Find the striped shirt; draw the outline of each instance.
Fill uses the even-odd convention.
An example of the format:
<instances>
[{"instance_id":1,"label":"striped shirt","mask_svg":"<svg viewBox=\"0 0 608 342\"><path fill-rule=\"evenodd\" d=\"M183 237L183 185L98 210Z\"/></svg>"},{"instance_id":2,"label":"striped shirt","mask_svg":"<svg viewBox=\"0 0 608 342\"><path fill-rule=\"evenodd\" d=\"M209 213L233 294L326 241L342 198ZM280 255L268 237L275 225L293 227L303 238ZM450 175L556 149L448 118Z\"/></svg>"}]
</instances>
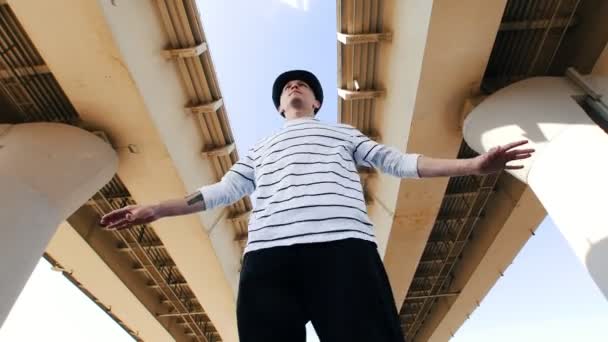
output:
<instances>
[{"instance_id":1,"label":"striped shirt","mask_svg":"<svg viewBox=\"0 0 608 342\"><path fill-rule=\"evenodd\" d=\"M375 242L373 225L369 218L357 166L374 167L385 173L402 178L418 178L417 166L418 154L404 154L397 150L371 140L354 127L348 125L322 122L314 118L303 118L286 121L282 130L258 143L225 174L220 182L200 188L207 209L231 204L250 194L253 206L248 225L248 240L245 252L278 246L356 238Z\"/></svg>"}]
</instances>

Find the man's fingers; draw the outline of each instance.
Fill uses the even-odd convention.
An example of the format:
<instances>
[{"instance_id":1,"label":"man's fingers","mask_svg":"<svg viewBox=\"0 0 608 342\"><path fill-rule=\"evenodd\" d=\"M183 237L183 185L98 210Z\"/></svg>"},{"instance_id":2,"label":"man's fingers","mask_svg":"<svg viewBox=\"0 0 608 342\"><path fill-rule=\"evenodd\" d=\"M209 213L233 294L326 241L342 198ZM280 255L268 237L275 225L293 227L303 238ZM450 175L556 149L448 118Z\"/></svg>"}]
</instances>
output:
<instances>
[{"instance_id":1,"label":"man's fingers","mask_svg":"<svg viewBox=\"0 0 608 342\"><path fill-rule=\"evenodd\" d=\"M524 145L528 143L528 140L522 140L514 142L513 142L503 146L502 148L504 151L508 151L516 147Z\"/></svg>"},{"instance_id":2,"label":"man's fingers","mask_svg":"<svg viewBox=\"0 0 608 342\"><path fill-rule=\"evenodd\" d=\"M148 223L150 221L144 218L138 218L136 219L129 220L125 219L112 224L104 228L107 230L120 230L131 227Z\"/></svg>"},{"instance_id":3,"label":"man's fingers","mask_svg":"<svg viewBox=\"0 0 608 342\"><path fill-rule=\"evenodd\" d=\"M530 156L536 151L533 149L517 149L519 150L514 150L506 152L504 155L506 159L510 160L517 159L521 159L517 157L524 155L529 156Z\"/></svg>"},{"instance_id":4,"label":"man's fingers","mask_svg":"<svg viewBox=\"0 0 608 342\"><path fill-rule=\"evenodd\" d=\"M130 223L126 218L122 218L122 219L117 220L110 223L106 225L106 228L109 229L114 229L117 227L126 223Z\"/></svg>"},{"instance_id":5,"label":"man's fingers","mask_svg":"<svg viewBox=\"0 0 608 342\"><path fill-rule=\"evenodd\" d=\"M509 165L505 166L505 169L510 170L524 169L523 168L525 167L522 165Z\"/></svg>"},{"instance_id":6,"label":"man's fingers","mask_svg":"<svg viewBox=\"0 0 608 342\"><path fill-rule=\"evenodd\" d=\"M111 211L110 213L104 215L101 220L103 221L112 220L112 218L124 215L124 214L130 210L130 208L128 207L124 207L119 209Z\"/></svg>"},{"instance_id":7,"label":"man's fingers","mask_svg":"<svg viewBox=\"0 0 608 342\"><path fill-rule=\"evenodd\" d=\"M531 149L518 149L512 150L507 153L511 154L530 154L535 152L535 149L529 148Z\"/></svg>"},{"instance_id":8,"label":"man's fingers","mask_svg":"<svg viewBox=\"0 0 608 342\"><path fill-rule=\"evenodd\" d=\"M123 208L115 210L103 216L100 221L100 224L104 225L111 224L111 222L115 221L124 217L131 209L129 206Z\"/></svg>"},{"instance_id":9,"label":"man's fingers","mask_svg":"<svg viewBox=\"0 0 608 342\"><path fill-rule=\"evenodd\" d=\"M111 212L105 215L101 218L99 223L104 226L106 226L120 219L121 219L124 214L125 213L117 213Z\"/></svg>"},{"instance_id":10,"label":"man's fingers","mask_svg":"<svg viewBox=\"0 0 608 342\"><path fill-rule=\"evenodd\" d=\"M529 154L518 154L511 157L510 160L518 160L530 158L532 155L528 153Z\"/></svg>"},{"instance_id":11,"label":"man's fingers","mask_svg":"<svg viewBox=\"0 0 608 342\"><path fill-rule=\"evenodd\" d=\"M110 226L107 227L107 230L121 230L133 226L133 223L128 221L123 221L119 224L117 224Z\"/></svg>"}]
</instances>

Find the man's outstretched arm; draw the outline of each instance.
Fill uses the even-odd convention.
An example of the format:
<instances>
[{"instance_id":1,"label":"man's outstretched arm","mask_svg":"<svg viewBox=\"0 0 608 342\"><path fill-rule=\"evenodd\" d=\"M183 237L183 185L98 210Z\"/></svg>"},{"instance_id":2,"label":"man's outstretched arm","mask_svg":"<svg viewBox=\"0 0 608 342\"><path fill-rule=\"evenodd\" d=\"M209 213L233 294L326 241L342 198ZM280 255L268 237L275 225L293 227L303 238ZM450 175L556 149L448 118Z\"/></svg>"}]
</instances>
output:
<instances>
[{"instance_id":1,"label":"man's outstretched arm","mask_svg":"<svg viewBox=\"0 0 608 342\"><path fill-rule=\"evenodd\" d=\"M196 192L183 198L163 201L157 204L149 205L130 205L111 212L103 216L100 223L105 229L121 229L136 225L150 223L164 217L184 215L206 210L204 199L200 191Z\"/></svg>"},{"instance_id":2,"label":"man's outstretched arm","mask_svg":"<svg viewBox=\"0 0 608 342\"><path fill-rule=\"evenodd\" d=\"M503 146L498 146L483 154L473 158L463 159L441 159L422 156L418 157L417 169L420 177L449 177L469 175L477 175L493 173L506 169L521 169L524 165L519 165L507 164L510 162L529 158L535 150L531 149L517 149L517 147L527 144L526 140L514 142Z\"/></svg>"},{"instance_id":3,"label":"man's outstretched arm","mask_svg":"<svg viewBox=\"0 0 608 342\"><path fill-rule=\"evenodd\" d=\"M483 154L473 158L463 159L448 159L434 158L417 154L402 153L395 148L378 143L370 139L357 130L352 142L354 147L353 156L357 165L377 168L383 172L397 177L404 178L450 177L493 173L505 169L520 169L524 166L509 164L514 161L530 158L534 150L517 148L527 144L526 140L518 141L502 146L498 146Z\"/></svg>"},{"instance_id":4,"label":"man's outstretched arm","mask_svg":"<svg viewBox=\"0 0 608 342\"><path fill-rule=\"evenodd\" d=\"M251 158L248 156L234 164L228 172L223 176L221 181L201 188L184 198L166 200L157 204L147 205L133 205L112 211L101 218L100 225L107 229L123 229L131 226L150 223L164 217L184 215L228 205L237 201L244 196L252 193L255 188L254 173L254 166Z\"/></svg>"},{"instance_id":5,"label":"man's outstretched arm","mask_svg":"<svg viewBox=\"0 0 608 342\"><path fill-rule=\"evenodd\" d=\"M155 206L156 211L160 217L164 217L184 215L206 210L205 202L202 194L199 190L194 193L189 195L182 199L178 199L166 201L160 203Z\"/></svg>"}]
</instances>

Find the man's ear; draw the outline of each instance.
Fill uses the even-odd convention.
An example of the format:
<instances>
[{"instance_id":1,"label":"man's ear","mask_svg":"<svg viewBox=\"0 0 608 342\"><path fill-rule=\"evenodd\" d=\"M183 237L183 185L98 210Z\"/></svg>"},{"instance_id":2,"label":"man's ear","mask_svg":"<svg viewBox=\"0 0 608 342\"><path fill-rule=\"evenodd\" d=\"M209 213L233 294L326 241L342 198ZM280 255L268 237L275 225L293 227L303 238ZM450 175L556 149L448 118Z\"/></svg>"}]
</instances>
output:
<instances>
[{"instance_id":1,"label":"man's ear","mask_svg":"<svg viewBox=\"0 0 608 342\"><path fill-rule=\"evenodd\" d=\"M313 107L315 110L320 108L321 105L319 101L317 100L316 99L313 103Z\"/></svg>"}]
</instances>

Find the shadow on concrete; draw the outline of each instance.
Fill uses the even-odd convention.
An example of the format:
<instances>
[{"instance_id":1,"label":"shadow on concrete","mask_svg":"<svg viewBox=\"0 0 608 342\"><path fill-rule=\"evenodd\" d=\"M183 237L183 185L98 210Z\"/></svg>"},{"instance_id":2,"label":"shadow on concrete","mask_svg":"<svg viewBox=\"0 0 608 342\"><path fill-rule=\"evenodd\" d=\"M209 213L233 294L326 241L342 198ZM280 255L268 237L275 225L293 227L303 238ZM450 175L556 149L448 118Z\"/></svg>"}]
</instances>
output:
<instances>
[{"instance_id":1,"label":"shadow on concrete","mask_svg":"<svg viewBox=\"0 0 608 342\"><path fill-rule=\"evenodd\" d=\"M608 300L608 237L607 237L594 244L593 243L586 257L585 263L591 276L606 299Z\"/></svg>"}]
</instances>

